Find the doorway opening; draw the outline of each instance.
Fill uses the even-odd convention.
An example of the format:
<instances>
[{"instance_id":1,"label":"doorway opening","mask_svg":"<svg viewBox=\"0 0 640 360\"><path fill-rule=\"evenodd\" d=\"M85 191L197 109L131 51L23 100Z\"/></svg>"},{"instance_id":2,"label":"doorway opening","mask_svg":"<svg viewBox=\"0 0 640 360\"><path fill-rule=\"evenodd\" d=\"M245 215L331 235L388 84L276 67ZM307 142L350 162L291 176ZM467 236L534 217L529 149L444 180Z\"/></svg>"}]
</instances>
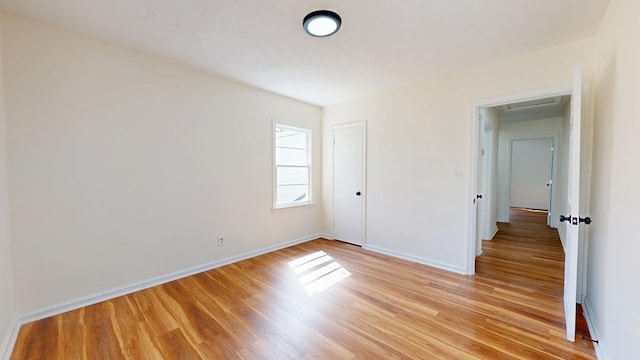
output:
<instances>
[{"instance_id":1,"label":"doorway opening","mask_svg":"<svg viewBox=\"0 0 640 360\"><path fill-rule=\"evenodd\" d=\"M478 230L483 226L482 221L493 222L492 214L498 222L498 211L483 214L486 206L478 206L478 200L485 198L502 205L503 219L507 219L511 210L511 202L501 202L496 200L501 193L504 199L505 186L494 186L502 177L491 177L499 171L485 171L487 160L482 157L486 155L484 139L488 138L487 131L494 135L499 133L498 145L507 143L504 138L509 133L508 129L514 127L520 131L527 129L533 133L524 134L530 137L545 137L538 133L546 131L553 127L544 126L544 119L536 114L537 119L514 120L517 125L512 125L499 116L500 110L521 112L529 117L532 109L544 113L542 108L558 106L561 115L546 119L562 126L550 135L558 137L557 175L558 181L552 182L560 199L556 214L564 214L558 217L561 232L546 225L549 230L558 235L558 239L564 252L564 285L563 298L567 339L575 342L575 317L576 304L581 302L584 292L584 286L577 286L585 281L586 229L579 226L582 221L581 215L588 213L588 197L590 150L586 140L590 137L588 108L585 94L589 93L588 83L583 83L580 66L575 68L572 88L547 91L527 96L518 96L506 99L490 101L474 106L472 155L470 192L473 196L473 202L469 208L470 213L468 262L469 274L475 274L475 254L482 254L482 235ZM542 218L551 225L556 220L553 214L550 221L547 216ZM495 161L494 169L500 170L499 163ZM582 118L587 120L587 126L582 126ZM507 142L512 145L514 140L512 135ZM490 158L495 160L498 155L493 153ZM553 212L553 200L548 211ZM521 160L528 165L529 160ZM490 191L486 195L480 191Z\"/></svg>"},{"instance_id":2,"label":"doorway opening","mask_svg":"<svg viewBox=\"0 0 640 360\"><path fill-rule=\"evenodd\" d=\"M498 231L498 223L509 223L512 208L524 208L545 211L547 225L553 228L558 228L558 215L562 209L561 202L566 196L566 166L568 161L567 136L570 109L571 91L566 89L491 102L476 106L477 147L476 151L477 161L476 182L471 184L477 191L473 217L476 217L475 250L474 257L482 253L482 242L491 240Z\"/></svg>"}]
</instances>

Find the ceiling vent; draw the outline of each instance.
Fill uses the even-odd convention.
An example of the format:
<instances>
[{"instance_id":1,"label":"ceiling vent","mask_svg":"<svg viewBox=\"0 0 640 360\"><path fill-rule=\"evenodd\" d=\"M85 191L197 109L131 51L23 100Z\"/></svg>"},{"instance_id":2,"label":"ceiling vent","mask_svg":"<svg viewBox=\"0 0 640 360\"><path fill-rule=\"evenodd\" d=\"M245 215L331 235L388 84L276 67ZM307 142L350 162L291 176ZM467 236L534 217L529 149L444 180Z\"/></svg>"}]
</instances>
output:
<instances>
[{"instance_id":1,"label":"ceiling vent","mask_svg":"<svg viewBox=\"0 0 640 360\"><path fill-rule=\"evenodd\" d=\"M561 103L562 97L560 96L550 98L546 98L515 103L500 106L504 112L521 111L548 107L558 105Z\"/></svg>"}]
</instances>

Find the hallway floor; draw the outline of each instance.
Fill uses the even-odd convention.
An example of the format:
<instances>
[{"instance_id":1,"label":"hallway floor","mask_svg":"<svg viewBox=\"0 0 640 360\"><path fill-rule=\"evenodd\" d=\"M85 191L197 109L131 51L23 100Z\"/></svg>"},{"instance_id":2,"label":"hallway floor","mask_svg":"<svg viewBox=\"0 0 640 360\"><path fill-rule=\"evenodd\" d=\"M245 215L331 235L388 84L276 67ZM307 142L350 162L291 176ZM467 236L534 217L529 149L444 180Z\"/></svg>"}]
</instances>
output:
<instances>
[{"instance_id":1,"label":"hallway floor","mask_svg":"<svg viewBox=\"0 0 640 360\"><path fill-rule=\"evenodd\" d=\"M543 302L549 302L548 307L545 311L563 312L564 263L564 251L557 230L546 225L547 211L513 208L510 211L510 223L498 223L499 230L492 241L483 241L483 254L476 259L476 276L492 281L510 285L530 294L532 298L542 301L541 306L547 307ZM587 353L594 353L593 345L588 339L590 335L580 304L577 308L576 341L576 347L584 348ZM556 329L550 332L555 336L564 336L565 321L558 321L555 325Z\"/></svg>"}]
</instances>

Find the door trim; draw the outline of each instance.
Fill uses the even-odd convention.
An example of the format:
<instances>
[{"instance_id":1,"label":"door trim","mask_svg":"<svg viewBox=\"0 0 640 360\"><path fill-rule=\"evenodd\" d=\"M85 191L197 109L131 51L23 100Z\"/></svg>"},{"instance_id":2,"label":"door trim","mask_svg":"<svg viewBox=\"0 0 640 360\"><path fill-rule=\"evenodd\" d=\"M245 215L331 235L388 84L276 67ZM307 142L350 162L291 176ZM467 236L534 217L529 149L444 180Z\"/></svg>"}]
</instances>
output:
<instances>
[{"instance_id":1,"label":"door trim","mask_svg":"<svg viewBox=\"0 0 640 360\"><path fill-rule=\"evenodd\" d=\"M572 95L572 88L569 86L565 87L553 88L543 90L478 101L472 104L471 109L470 144L469 175L467 217L467 230L466 274L471 275L475 274L476 243L477 235L477 217L474 200L479 191L478 186L478 170L480 123L479 119L481 108L491 107L505 105L511 103L526 101L558 96Z\"/></svg>"},{"instance_id":2,"label":"door trim","mask_svg":"<svg viewBox=\"0 0 640 360\"><path fill-rule=\"evenodd\" d=\"M334 228L335 220L335 194L334 149L333 145L335 142L335 131L343 129L359 127L362 132L362 182L361 186L362 192L362 202L361 237L362 241L360 245L364 247L367 242L366 233L366 212L367 194L368 196L366 185L367 174L366 170L367 158L367 124L365 120L346 123L331 125L331 182L332 196L331 233L333 238L335 238Z\"/></svg>"}]
</instances>

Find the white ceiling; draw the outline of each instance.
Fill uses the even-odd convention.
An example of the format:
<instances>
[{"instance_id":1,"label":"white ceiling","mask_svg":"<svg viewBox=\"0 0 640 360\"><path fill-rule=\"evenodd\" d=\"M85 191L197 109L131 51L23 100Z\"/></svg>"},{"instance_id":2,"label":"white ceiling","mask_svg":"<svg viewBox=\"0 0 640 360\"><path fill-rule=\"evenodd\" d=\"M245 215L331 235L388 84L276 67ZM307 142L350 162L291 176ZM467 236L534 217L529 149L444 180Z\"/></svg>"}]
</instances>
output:
<instances>
[{"instance_id":1,"label":"white ceiling","mask_svg":"<svg viewBox=\"0 0 640 360\"><path fill-rule=\"evenodd\" d=\"M594 35L609 0L366 0L127 0L0 0L0 8L4 11L60 26L67 29L196 67L215 74L317 105L330 105L385 91L482 62L492 61ZM307 13L318 9L329 9L341 14L343 23L339 32L330 38L313 38L302 30L302 19Z\"/></svg>"}]
</instances>

